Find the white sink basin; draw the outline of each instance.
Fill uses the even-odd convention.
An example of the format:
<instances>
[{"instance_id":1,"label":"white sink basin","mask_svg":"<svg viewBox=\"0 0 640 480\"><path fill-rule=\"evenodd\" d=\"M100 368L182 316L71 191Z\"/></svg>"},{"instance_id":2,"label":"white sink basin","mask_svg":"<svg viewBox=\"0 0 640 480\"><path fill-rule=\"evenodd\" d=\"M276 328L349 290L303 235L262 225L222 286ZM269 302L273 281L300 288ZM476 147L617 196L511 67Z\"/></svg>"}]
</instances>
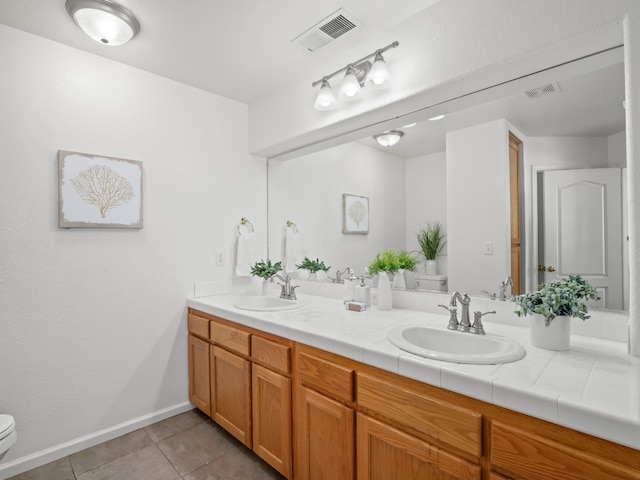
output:
<instances>
[{"instance_id":1,"label":"white sink basin","mask_svg":"<svg viewBox=\"0 0 640 480\"><path fill-rule=\"evenodd\" d=\"M396 346L408 352L425 357L448 362L476 364L492 364L512 362L523 358L526 352L520 344L509 338L495 335L479 335L423 326L399 326L389 331L387 336L389 341Z\"/></svg>"},{"instance_id":2,"label":"white sink basin","mask_svg":"<svg viewBox=\"0 0 640 480\"><path fill-rule=\"evenodd\" d=\"M290 310L300 308L303 304L303 302L299 300L289 300L276 297L262 296L248 296L237 300L234 304L235 307L240 309L254 311L277 311Z\"/></svg>"}]
</instances>

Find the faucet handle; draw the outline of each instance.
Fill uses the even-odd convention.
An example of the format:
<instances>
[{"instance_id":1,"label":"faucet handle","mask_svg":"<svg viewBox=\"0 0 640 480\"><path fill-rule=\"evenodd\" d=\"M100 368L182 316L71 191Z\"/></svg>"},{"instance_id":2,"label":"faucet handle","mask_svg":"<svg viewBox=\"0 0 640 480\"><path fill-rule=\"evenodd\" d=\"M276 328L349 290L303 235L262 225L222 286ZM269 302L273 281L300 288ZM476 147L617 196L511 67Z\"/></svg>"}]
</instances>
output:
<instances>
[{"instance_id":1,"label":"faucet handle","mask_svg":"<svg viewBox=\"0 0 640 480\"><path fill-rule=\"evenodd\" d=\"M494 292L490 292L486 290L482 290L481 293L486 294L491 300L495 300L497 296L498 295Z\"/></svg>"},{"instance_id":2,"label":"faucet handle","mask_svg":"<svg viewBox=\"0 0 640 480\"><path fill-rule=\"evenodd\" d=\"M453 307L441 304L437 305L449 311L450 315L449 322L447 328L447 329L452 330L458 330L458 327L459 323L457 317L457 307Z\"/></svg>"},{"instance_id":3,"label":"faucet handle","mask_svg":"<svg viewBox=\"0 0 640 480\"><path fill-rule=\"evenodd\" d=\"M497 311L490 311L482 313L479 311L474 311L474 320L473 324L470 328L470 332L475 334L484 335L485 331L481 319L481 317L488 314L495 314Z\"/></svg>"}]
</instances>

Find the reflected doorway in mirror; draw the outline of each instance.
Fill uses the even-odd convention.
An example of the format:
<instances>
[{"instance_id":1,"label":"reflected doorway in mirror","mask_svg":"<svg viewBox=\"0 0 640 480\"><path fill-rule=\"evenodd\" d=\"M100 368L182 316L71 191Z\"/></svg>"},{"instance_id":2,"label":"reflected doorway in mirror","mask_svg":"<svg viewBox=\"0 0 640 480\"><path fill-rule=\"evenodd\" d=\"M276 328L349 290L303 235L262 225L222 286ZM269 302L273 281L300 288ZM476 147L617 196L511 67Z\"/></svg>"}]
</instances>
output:
<instances>
[{"instance_id":1,"label":"reflected doorway in mirror","mask_svg":"<svg viewBox=\"0 0 640 480\"><path fill-rule=\"evenodd\" d=\"M368 197L350 194L342 194L343 218L343 228L342 230L344 234L369 234L369 201Z\"/></svg>"}]
</instances>

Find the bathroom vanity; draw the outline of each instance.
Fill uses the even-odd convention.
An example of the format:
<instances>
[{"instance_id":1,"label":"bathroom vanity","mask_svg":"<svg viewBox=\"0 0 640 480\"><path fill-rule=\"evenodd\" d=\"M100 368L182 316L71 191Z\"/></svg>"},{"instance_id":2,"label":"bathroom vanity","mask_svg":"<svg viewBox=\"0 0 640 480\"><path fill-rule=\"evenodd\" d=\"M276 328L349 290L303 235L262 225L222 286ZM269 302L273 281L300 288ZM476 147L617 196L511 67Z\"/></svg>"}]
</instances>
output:
<instances>
[{"instance_id":1,"label":"bathroom vanity","mask_svg":"<svg viewBox=\"0 0 640 480\"><path fill-rule=\"evenodd\" d=\"M503 369L490 365L459 366L425 359L401 351L373 332L383 332L399 323L446 323L447 316L407 310L346 312L339 300L307 296L303 308L280 312L243 311L232 306L239 296L225 295L188 300L190 398L192 403L289 479L422 479L463 480L546 479L582 480L640 479L640 433L637 416L626 421L594 407L590 434L562 425L565 415L547 416L534 405L559 405L561 394L543 393L511 386L514 408L502 407L497 384L507 382L510 374L532 370L541 359L554 356L525 346L530 357ZM579 369L586 356L583 348L574 361L568 353L567 361ZM508 332L526 329L492 324L490 328ZM628 368L635 373L639 366L631 359ZM589 411L589 405L575 405L575 410Z\"/></svg>"}]
</instances>

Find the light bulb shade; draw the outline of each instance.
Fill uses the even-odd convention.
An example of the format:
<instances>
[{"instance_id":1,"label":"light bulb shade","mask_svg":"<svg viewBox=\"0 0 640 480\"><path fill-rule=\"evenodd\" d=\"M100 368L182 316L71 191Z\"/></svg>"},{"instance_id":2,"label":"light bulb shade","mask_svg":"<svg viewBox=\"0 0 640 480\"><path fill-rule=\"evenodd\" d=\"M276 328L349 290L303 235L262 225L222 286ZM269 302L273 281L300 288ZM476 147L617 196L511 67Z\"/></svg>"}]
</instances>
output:
<instances>
[{"instance_id":1,"label":"light bulb shade","mask_svg":"<svg viewBox=\"0 0 640 480\"><path fill-rule=\"evenodd\" d=\"M317 95L316 100L314 106L316 109L325 111L335 109L337 104L337 101L329 83L326 79L323 79L321 88Z\"/></svg>"},{"instance_id":2,"label":"light bulb shade","mask_svg":"<svg viewBox=\"0 0 640 480\"><path fill-rule=\"evenodd\" d=\"M349 66L347 69L345 76L341 85L340 90L338 96L341 100L345 100L349 101L356 100L362 97L362 89L353 67Z\"/></svg>"},{"instance_id":3,"label":"light bulb shade","mask_svg":"<svg viewBox=\"0 0 640 480\"><path fill-rule=\"evenodd\" d=\"M140 32L140 24L132 13L124 7L106 0L67 0L65 6L67 11L74 21L89 37L102 44L114 46L121 45L129 41Z\"/></svg>"},{"instance_id":4,"label":"light bulb shade","mask_svg":"<svg viewBox=\"0 0 640 480\"><path fill-rule=\"evenodd\" d=\"M385 132L381 134L375 135L374 137L378 143L382 146L386 147L390 147L396 145L404 135L403 131L395 130L390 130L392 131Z\"/></svg>"},{"instance_id":5,"label":"light bulb shade","mask_svg":"<svg viewBox=\"0 0 640 480\"><path fill-rule=\"evenodd\" d=\"M367 78L375 87L383 89L389 87L390 74L385 61L383 57L380 53L377 53L374 60L373 64Z\"/></svg>"}]
</instances>

